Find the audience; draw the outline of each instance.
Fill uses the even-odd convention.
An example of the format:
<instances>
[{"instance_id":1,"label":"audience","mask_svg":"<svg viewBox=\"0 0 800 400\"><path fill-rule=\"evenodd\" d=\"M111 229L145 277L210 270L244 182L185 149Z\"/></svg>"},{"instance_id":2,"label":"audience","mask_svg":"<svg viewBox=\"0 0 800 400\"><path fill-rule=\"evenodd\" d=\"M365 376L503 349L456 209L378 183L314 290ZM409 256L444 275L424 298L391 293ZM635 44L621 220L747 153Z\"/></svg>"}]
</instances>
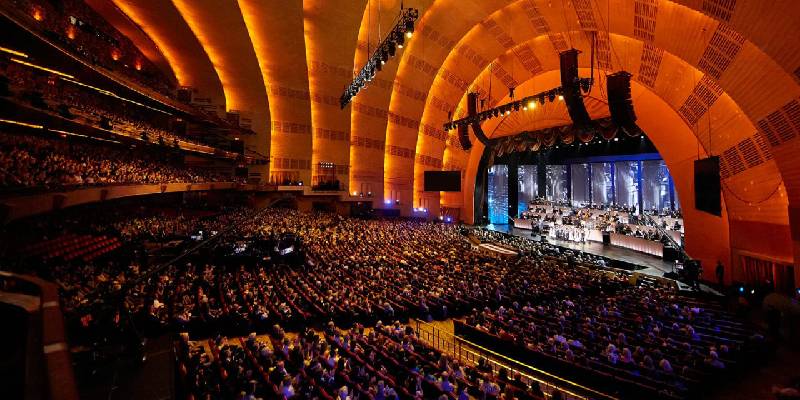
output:
<instances>
[{"instance_id":1,"label":"audience","mask_svg":"<svg viewBox=\"0 0 800 400\"><path fill-rule=\"evenodd\" d=\"M182 369L194 396L221 396L314 393L321 398L371 396L394 391L400 398L460 398L467 395L498 399L508 390L507 376L484 379L437 358L411 356L424 347L398 322L388 329L380 321L428 320L466 317L461 325L516 347L515 354L542 354L593 375L604 373L626 378L630 384L683 396L700 382L738 366L751 348L758 348L761 338L749 325L740 322L711 303L678 295L672 287L644 278L632 284L629 273L604 268L604 258L478 229L468 234L519 248L520 257L502 257L475 251L457 226L409 220L364 220L323 213L307 213L273 208L255 212L241 209L207 220L205 230L231 229L214 244L219 251L240 242L273 244L291 234L306 257L298 264L286 262L276 253L269 257L245 260L204 256L146 272L136 262L55 268L52 277L63 286L63 304L77 337L96 337L96 332L116 329L113 322L126 315L145 336L184 331L192 338L212 338L209 352L183 343ZM179 217L144 232L142 220L132 220L118 229L131 241L165 231L187 234ZM111 316L102 316L88 299L87 292L124 295ZM242 337L252 333L273 335L272 343L227 343L223 337ZM274 326L307 333L309 327L323 327L325 338L292 338ZM365 335L362 325L377 327Z\"/></svg>"},{"instance_id":2,"label":"audience","mask_svg":"<svg viewBox=\"0 0 800 400\"><path fill-rule=\"evenodd\" d=\"M539 200L531 202L529 209L521 213L520 218L533 221L532 226L534 230L544 233L549 233L552 237L562 240L581 242L589 240L589 230L596 230L638 237L654 241L665 242L669 240L667 230L681 231L682 225L682 220L679 216L679 211L667 213L660 215L656 213L644 215L638 215L633 208L621 206L604 205L594 205L574 206L562 203Z\"/></svg>"},{"instance_id":3,"label":"audience","mask_svg":"<svg viewBox=\"0 0 800 400\"><path fill-rule=\"evenodd\" d=\"M10 94L19 100L29 102L38 108L58 114L63 117L105 129L112 129L115 133L139 139L145 139L151 143L155 143L174 148L179 141L204 146L215 146L214 140L202 137L179 135L171 131L172 118L167 115L141 106L137 106L123 100L55 77L32 68L14 63L5 63L0 59L0 73L8 79Z\"/></svg>"},{"instance_id":4,"label":"audience","mask_svg":"<svg viewBox=\"0 0 800 400\"><path fill-rule=\"evenodd\" d=\"M125 77L167 96L174 97L175 83L166 78L154 64L148 60L131 40L118 31L84 1L78 0L63 0L56 2L37 0L12 0L13 5L19 12L27 14L29 25L43 33L48 39L53 40L63 47L92 64L121 73Z\"/></svg>"},{"instance_id":5,"label":"audience","mask_svg":"<svg viewBox=\"0 0 800 400\"><path fill-rule=\"evenodd\" d=\"M39 136L15 135L0 130L0 189L28 189L33 188L49 190L73 187L113 184L151 184L184 182L189 183L224 181L232 181L232 177L220 175L197 169L184 167L171 154L154 151L140 150L116 146L96 144L83 141Z\"/></svg>"}]
</instances>

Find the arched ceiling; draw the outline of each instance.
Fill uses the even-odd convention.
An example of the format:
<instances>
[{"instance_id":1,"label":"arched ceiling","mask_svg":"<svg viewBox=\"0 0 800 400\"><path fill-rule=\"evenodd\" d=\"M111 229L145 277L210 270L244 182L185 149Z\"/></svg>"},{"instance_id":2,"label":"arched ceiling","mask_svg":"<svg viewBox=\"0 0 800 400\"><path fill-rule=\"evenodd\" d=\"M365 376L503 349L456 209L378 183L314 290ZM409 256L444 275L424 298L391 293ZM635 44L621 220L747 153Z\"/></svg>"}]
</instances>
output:
<instances>
[{"instance_id":1,"label":"arched ceiling","mask_svg":"<svg viewBox=\"0 0 800 400\"><path fill-rule=\"evenodd\" d=\"M204 49L172 3L158 0L141 0L134 2L130 2L118 0L92 0L96 1L106 1L112 4L128 16L129 20L138 25L159 49L171 67L179 84L183 86L191 86L198 90L197 96L210 99L213 104L221 105L221 111L225 112L225 101L222 85ZM131 37L135 44L141 49L145 44ZM121 30L125 28L115 25Z\"/></svg>"},{"instance_id":2,"label":"arched ceiling","mask_svg":"<svg viewBox=\"0 0 800 400\"><path fill-rule=\"evenodd\" d=\"M557 86L558 52L574 47L582 50L581 67L588 67L591 38L596 37L599 81L592 94L598 101L590 107L593 117L604 113L603 74L623 70L631 71L641 101L633 100L642 123L669 137L667 130L652 120L660 118L682 124L671 128L693 136L697 155L707 150L722 157L725 198L731 220L781 226L800 225L800 179L800 140L800 42L800 8L791 0L438 0L405 0L405 6L419 8L420 15L414 36L345 110L339 110L338 99L355 70L360 69L380 36L390 29L399 10L399 0L212 1L92 0L113 2L153 41L181 84L192 86L209 97L224 97L225 108L250 111L273 143L271 171L296 173L302 180L313 179L315 163L330 162L350 168L335 171L351 192L374 192L376 203L398 201L404 214L422 200L432 208L442 206L468 208L462 199L420 192L422 172L429 169L469 169L479 145L470 152L461 150L453 133L441 130L450 110L461 116L467 92L480 91L491 103L504 102L509 86L516 86L519 97ZM543 126L564 120L563 106L551 105L537 111L540 116L519 125Z\"/></svg>"},{"instance_id":3,"label":"arched ceiling","mask_svg":"<svg viewBox=\"0 0 800 400\"><path fill-rule=\"evenodd\" d=\"M262 77L268 92L270 115L270 152L272 173L282 179L283 172L292 175L292 171L303 171L302 175L295 178L308 181L310 177L308 169L312 147L311 138L312 124L309 103L309 82L305 46L297 45L304 42L303 8L301 2L288 2L280 0L239 0L238 2L261 69Z\"/></svg>"}]
</instances>

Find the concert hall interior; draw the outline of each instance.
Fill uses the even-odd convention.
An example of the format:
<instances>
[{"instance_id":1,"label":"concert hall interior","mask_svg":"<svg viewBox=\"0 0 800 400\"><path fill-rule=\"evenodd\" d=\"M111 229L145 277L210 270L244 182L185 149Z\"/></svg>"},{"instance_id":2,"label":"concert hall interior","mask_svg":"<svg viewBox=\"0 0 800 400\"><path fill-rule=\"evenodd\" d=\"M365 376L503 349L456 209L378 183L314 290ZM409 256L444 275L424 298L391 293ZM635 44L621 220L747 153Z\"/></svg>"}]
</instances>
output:
<instances>
[{"instance_id":1,"label":"concert hall interior","mask_svg":"<svg viewBox=\"0 0 800 400\"><path fill-rule=\"evenodd\" d=\"M800 2L783 0L0 0L0 305L5 351L0 351L0 397L12 399L451 399L455 400L800 399L800 83Z\"/></svg>"}]
</instances>

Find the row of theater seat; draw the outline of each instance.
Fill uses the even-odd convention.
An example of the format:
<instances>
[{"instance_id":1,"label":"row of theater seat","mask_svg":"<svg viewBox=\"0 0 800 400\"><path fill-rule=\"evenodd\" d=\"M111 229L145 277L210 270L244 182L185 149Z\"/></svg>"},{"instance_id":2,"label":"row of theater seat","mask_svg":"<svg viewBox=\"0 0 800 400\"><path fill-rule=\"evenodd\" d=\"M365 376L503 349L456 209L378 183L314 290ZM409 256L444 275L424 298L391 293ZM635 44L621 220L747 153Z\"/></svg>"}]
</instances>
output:
<instances>
[{"instance_id":1,"label":"row of theater seat","mask_svg":"<svg viewBox=\"0 0 800 400\"><path fill-rule=\"evenodd\" d=\"M24 257L38 257L44 260L49 260L59 258L68 261L79 259L87 262L117 249L123 245L118 238L114 237L86 235L67 234L54 239L36 243L23 248L19 253Z\"/></svg>"},{"instance_id":2,"label":"row of theater seat","mask_svg":"<svg viewBox=\"0 0 800 400\"><path fill-rule=\"evenodd\" d=\"M206 362L200 363L196 355L192 359L186 342L179 343L178 348L186 349L179 356L180 377L190 399L216 394L224 396L226 392L240 396L244 393L271 398L288 398L287 393L293 393L301 399L311 395L321 399L344 398L343 390L356 398L367 399L418 398L447 399L455 400L469 398L492 399L504 397L522 400L541 400L546 397L536 384L529 387L519 376L509 377L506 372L493 371L485 365L463 366L446 355L419 340L412 329L396 325L392 327L378 327L366 336L363 330L340 331L330 327L321 335L307 334L293 341L275 332L264 342L252 335L248 338L238 337L230 343L220 339L211 339L204 343L208 349L197 347L194 352L205 352ZM555 391L549 394L551 398L560 399L562 394ZM203 386L220 392L208 393ZM243 376L251 379L246 385L243 381ZM211 380L218 384L207 385Z\"/></svg>"}]
</instances>

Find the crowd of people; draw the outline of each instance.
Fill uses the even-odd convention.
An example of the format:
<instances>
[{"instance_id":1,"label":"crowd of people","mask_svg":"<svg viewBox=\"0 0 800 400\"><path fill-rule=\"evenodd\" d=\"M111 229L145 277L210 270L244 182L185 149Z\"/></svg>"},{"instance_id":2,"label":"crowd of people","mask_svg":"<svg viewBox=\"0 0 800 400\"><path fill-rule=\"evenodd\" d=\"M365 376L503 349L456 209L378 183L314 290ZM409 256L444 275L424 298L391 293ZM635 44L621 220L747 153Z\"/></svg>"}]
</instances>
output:
<instances>
[{"instance_id":1,"label":"crowd of people","mask_svg":"<svg viewBox=\"0 0 800 400\"><path fill-rule=\"evenodd\" d=\"M631 207L615 206L586 205L580 207L544 201L536 201L531 204L529 209L520 214L521 219L532 220L531 225L534 230L548 234L556 239L577 242L584 242L591 239L590 231L613 232L618 234L631 236L664 243L669 242L667 231L673 231L680 232L683 220L678 217L679 213L638 215Z\"/></svg>"},{"instance_id":2,"label":"crowd of people","mask_svg":"<svg viewBox=\"0 0 800 400\"><path fill-rule=\"evenodd\" d=\"M331 323L320 334L308 328L290 337L276 324L266 338L258 338L255 333L232 340L220 337L199 344L190 342L187 335L182 336L179 345L180 369L190 395L197 397L234 398L269 398L274 397L312 399L451 399L456 400L500 398L526 400L543 400L545 395L536 382L529 384L518 374L511 376L506 369L495 373L483 361L476 366L464 365L419 340L411 327L396 323L388 325L378 324L368 332L361 324L342 332ZM554 391L549 395L554 399L561 399L561 392Z\"/></svg>"},{"instance_id":3,"label":"crowd of people","mask_svg":"<svg viewBox=\"0 0 800 400\"><path fill-rule=\"evenodd\" d=\"M359 332L359 326L381 326L381 321L394 321L466 318L465 326L537 354L543 354L592 374L606 373L627 378L630 385L653 388L679 397L696 388L695 383L718 375L714 372L734 368L763 340L754 330L708 302L680 296L670 287L654 281L631 283L629 273L605 269L605 258L486 230L467 232L483 241L492 241L520 249L520 257L501 257L475 250L458 226L412 220L359 219L324 213L305 213L284 209L238 209L207 219L202 229L218 231L231 227L214 245L221 248L235 242L273 242L288 233L301 239L305 261L297 265L284 263L278 255L245 261L207 255L153 270L133 262L54 267L51 277L62 286L63 304L71 321L72 336L88 342L97 340L99 332L113 332L125 320L131 321L143 335L154 336L169 332L185 332L191 339L215 338L210 345L220 349L212 358L197 350L184 349L184 362L191 391L200 397L244 392L250 395L273 390L297 393L303 390L323 390L331 397L339 396L342 386L349 396L393 390L401 398L428 398L444 385L455 397L462 386L449 378L454 371L443 368L429 378L418 370L419 381L410 382L404 372L380 375L377 371L359 372L358 358L349 359L353 365L316 368L304 361L327 357L325 352L345 343L348 333L329 332L329 338L282 343L271 348L252 343L227 346L221 337L236 338L256 334L275 334L275 324L291 332L304 332L310 327L352 329L348 340L364 340L362 355L351 341L346 347L362 359L372 356L367 346L385 350L389 339L376 342ZM134 219L117 227L131 241L162 231L186 235L185 222L178 218L151 226L146 220ZM86 294L120 293L121 297L113 311L100 313ZM288 372L279 377L259 378L259 365L270 376L281 361ZM481 384L463 383L464 390L480 390ZM401 348L414 339L396 336ZM413 368L400 356L397 368ZM497 398L501 392L492 386L484 388ZM280 355L297 350L303 356Z\"/></svg>"},{"instance_id":4,"label":"crowd of people","mask_svg":"<svg viewBox=\"0 0 800 400\"><path fill-rule=\"evenodd\" d=\"M12 134L6 131L0 131L0 188L5 190L36 189L48 190L112 184L135 184L190 183L229 181L236 180L230 176L183 166L179 157L172 153L87 142L80 139Z\"/></svg>"},{"instance_id":5,"label":"crowd of people","mask_svg":"<svg viewBox=\"0 0 800 400\"><path fill-rule=\"evenodd\" d=\"M123 100L55 77L47 73L19 64L0 61L0 73L8 82L8 94L22 101L31 102L34 106L89 125L113 130L115 133L175 148L180 141L203 146L215 146L214 141L201 137L192 137L176 134L170 125L174 122L170 116Z\"/></svg>"},{"instance_id":6,"label":"crowd of people","mask_svg":"<svg viewBox=\"0 0 800 400\"><path fill-rule=\"evenodd\" d=\"M28 15L30 26L45 34L48 39L53 40L76 55L93 64L120 73L129 79L146 86L166 96L174 97L175 84L169 81L159 70L137 47L131 40L118 31L84 1L78 0L64 0L57 2L34 0L14 0L10 2L16 10Z\"/></svg>"}]
</instances>

